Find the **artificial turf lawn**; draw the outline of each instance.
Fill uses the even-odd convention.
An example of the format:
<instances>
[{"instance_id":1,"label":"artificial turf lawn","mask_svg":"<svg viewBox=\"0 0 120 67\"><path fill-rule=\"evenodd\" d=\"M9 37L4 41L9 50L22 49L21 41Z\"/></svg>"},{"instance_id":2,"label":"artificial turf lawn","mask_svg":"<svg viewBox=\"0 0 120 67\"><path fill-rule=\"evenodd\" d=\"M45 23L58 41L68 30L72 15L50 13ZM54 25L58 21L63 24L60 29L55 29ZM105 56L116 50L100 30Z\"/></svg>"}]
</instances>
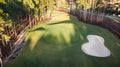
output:
<instances>
[{"instance_id":1,"label":"artificial turf lawn","mask_svg":"<svg viewBox=\"0 0 120 67\"><path fill-rule=\"evenodd\" d=\"M43 24L39 24L33 27L30 31L29 37L28 35L26 39L27 42L19 56L4 67L119 67L120 65L120 39L117 38L117 37L107 30L97 26L93 25L86 24L79 21L78 20L77 18L71 15L66 14L61 12L54 11L54 14L52 15L53 19L49 22ZM91 35L89 34L102 36L105 40L105 45L111 52L112 53L111 56L104 58L89 56L82 52L81 47L82 44L87 42L87 35Z\"/></svg>"}]
</instances>

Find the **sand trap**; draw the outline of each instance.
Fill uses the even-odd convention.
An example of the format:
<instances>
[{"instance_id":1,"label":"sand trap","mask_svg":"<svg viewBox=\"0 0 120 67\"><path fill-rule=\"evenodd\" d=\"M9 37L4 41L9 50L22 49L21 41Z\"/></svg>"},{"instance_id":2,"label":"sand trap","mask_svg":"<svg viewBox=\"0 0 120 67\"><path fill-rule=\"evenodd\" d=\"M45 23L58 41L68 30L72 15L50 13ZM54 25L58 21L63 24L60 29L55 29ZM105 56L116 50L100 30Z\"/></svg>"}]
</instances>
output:
<instances>
[{"instance_id":1,"label":"sand trap","mask_svg":"<svg viewBox=\"0 0 120 67\"><path fill-rule=\"evenodd\" d=\"M89 42L82 45L82 47L81 47L83 51L84 52L89 55L99 57L107 57L111 55L111 53L109 49L104 45L104 38L101 37L97 35L88 35L87 38Z\"/></svg>"}]
</instances>

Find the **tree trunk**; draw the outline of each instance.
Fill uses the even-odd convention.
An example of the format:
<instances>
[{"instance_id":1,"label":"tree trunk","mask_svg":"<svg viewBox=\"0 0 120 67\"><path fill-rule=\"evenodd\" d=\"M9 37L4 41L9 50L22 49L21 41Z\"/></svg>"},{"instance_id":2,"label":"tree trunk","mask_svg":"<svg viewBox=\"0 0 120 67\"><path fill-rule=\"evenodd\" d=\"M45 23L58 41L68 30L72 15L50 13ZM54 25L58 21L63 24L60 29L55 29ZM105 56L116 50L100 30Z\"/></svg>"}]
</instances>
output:
<instances>
[{"instance_id":1,"label":"tree trunk","mask_svg":"<svg viewBox=\"0 0 120 67\"><path fill-rule=\"evenodd\" d=\"M88 9L84 8L84 14L83 15L84 19L83 17L84 21L86 21L87 14L87 10Z\"/></svg>"},{"instance_id":2,"label":"tree trunk","mask_svg":"<svg viewBox=\"0 0 120 67\"><path fill-rule=\"evenodd\" d=\"M29 14L29 26L31 29L31 16Z\"/></svg>"},{"instance_id":3,"label":"tree trunk","mask_svg":"<svg viewBox=\"0 0 120 67\"><path fill-rule=\"evenodd\" d=\"M3 67L3 65L1 57L2 57L1 48L0 49L0 67Z\"/></svg>"}]
</instances>

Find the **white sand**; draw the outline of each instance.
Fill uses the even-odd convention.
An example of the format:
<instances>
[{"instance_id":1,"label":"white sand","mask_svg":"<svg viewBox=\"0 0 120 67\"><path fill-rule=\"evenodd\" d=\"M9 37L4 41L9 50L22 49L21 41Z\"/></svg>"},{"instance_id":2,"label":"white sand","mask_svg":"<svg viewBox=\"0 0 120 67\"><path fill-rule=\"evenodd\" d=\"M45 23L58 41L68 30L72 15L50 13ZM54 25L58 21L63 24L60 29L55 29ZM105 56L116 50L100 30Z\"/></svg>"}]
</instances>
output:
<instances>
[{"instance_id":1,"label":"white sand","mask_svg":"<svg viewBox=\"0 0 120 67\"><path fill-rule=\"evenodd\" d=\"M111 55L111 53L109 49L104 45L104 38L101 37L97 35L88 35L87 38L89 42L84 44L83 44L81 48L82 48L83 52L89 55L99 57L107 57Z\"/></svg>"}]
</instances>

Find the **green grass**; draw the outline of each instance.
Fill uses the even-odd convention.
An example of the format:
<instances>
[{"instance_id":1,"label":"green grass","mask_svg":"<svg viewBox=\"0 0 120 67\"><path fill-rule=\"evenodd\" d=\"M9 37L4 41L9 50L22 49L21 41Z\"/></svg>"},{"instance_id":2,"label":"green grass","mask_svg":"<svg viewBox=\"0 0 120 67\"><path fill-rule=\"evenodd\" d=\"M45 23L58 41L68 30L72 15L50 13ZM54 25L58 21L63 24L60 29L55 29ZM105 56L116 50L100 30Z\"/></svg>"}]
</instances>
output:
<instances>
[{"instance_id":1,"label":"green grass","mask_svg":"<svg viewBox=\"0 0 120 67\"><path fill-rule=\"evenodd\" d=\"M27 36L26 40L27 42L19 56L11 62L4 67L119 67L120 65L120 39L117 38L117 37L107 30L97 26L93 25L86 24L79 21L78 20L77 18L71 15L66 14L61 12L54 11L53 17L55 18L49 22L42 24L41 24L34 26L30 32L29 36ZM81 47L82 44L87 42L87 35L91 35L90 34L94 35L98 35L104 37L106 46L111 52L112 53L111 56L104 58L89 56L82 52Z\"/></svg>"}]
</instances>

